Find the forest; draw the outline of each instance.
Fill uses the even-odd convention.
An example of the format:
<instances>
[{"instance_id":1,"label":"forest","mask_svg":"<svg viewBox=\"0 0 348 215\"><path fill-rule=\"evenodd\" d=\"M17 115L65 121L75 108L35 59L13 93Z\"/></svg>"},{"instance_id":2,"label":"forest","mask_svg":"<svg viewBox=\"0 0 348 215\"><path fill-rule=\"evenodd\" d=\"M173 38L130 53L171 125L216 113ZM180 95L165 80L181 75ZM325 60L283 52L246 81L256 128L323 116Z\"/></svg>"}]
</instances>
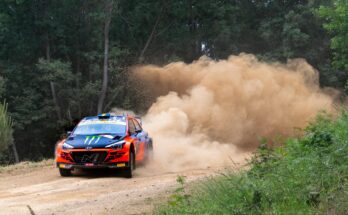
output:
<instances>
[{"instance_id":1,"label":"forest","mask_svg":"<svg viewBox=\"0 0 348 215\"><path fill-rule=\"evenodd\" d=\"M114 107L132 110L140 114L145 112L153 101L137 89L137 84L131 77L131 68L135 65L150 64L163 65L170 62L181 61L189 63L204 55L216 60L225 59L230 55L242 53L250 53L267 62L279 61L284 62L293 58L305 58L320 74L320 86L325 87L332 87L341 91L344 98L348 75L348 2L344 0L199 0L149 0L145 1L125 0L2 0L0 7L0 163L5 164L26 160L39 160L53 156L53 150L56 142L76 120L86 116L109 111Z\"/></svg>"}]
</instances>

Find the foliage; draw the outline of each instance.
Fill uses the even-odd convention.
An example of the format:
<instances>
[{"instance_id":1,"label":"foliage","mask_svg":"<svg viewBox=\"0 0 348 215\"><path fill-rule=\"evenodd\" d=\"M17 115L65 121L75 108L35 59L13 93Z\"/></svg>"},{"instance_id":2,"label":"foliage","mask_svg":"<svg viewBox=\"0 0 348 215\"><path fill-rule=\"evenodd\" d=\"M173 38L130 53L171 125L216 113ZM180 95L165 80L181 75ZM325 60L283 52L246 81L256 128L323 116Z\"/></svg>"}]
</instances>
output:
<instances>
[{"instance_id":1,"label":"foliage","mask_svg":"<svg viewBox=\"0 0 348 215\"><path fill-rule=\"evenodd\" d=\"M348 2L345 0L332 0L332 6L323 6L319 8L319 13L321 17L325 18L325 22L324 26L333 36L331 40L331 47L334 51L334 59L333 64L338 68L348 70L348 11Z\"/></svg>"},{"instance_id":2,"label":"foliage","mask_svg":"<svg viewBox=\"0 0 348 215\"><path fill-rule=\"evenodd\" d=\"M0 104L0 152L2 152L6 150L12 143L13 140L12 135L12 123L11 119L7 114L7 105L5 102L2 104Z\"/></svg>"},{"instance_id":3,"label":"foliage","mask_svg":"<svg viewBox=\"0 0 348 215\"><path fill-rule=\"evenodd\" d=\"M348 111L344 111L338 119L334 121L326 115L320 115L317 120L305 129L305 136L298 139L289 139L283 147L272 149L263 146L252 161L250 170L238 174L232 173L210 179L201 184L192 191L192 196L184 200L176 201L176 204L161 205L157 210L155 214L348 214L348 208L348 139Z\"/></svg>"},{"instance_id":4,"label":"foliage","mask_svg":"<svg viewBox=\"0 0 348 215\"><path fill-rule=\"evenodd\" d=\"M0 75L0 99L4 98L3 97L4 92L5 88L4 85L5 87L5 81Z\"/></svg>"},{"instance_id":5,"label":"foliage","mask_svg":"<svg viewBox=\"0 0 348 215\"><path fill-rule=\"evenodd\" d=\"M173 193L169 198L171 199L168 202L168 204L172 206L176 206L182 204L182 203L187 201L189 197L189 196L185 191L185 176L178 176L176 181L179 185L179 187L174 191L174 195Z\"/></svg>"},{"instance_id":6,"label":"foliage","mask_svg":"<svg viewBox=\"0 0 348 215\"><path fill-rule=\"evenodd\" d=\"M145 112L153 102L153 98L148 98L145 91L139 91L129 75L128 68L139 62L143 63L162 64L179 59L189 63L203 55L216 59L225 58L232 54L238 54L242 52L252 53L268 61L285 61L289 58L306 58L321 74L320 81L322 85L344 88L348 75L344 69L338 69L331 66L332 59L337 62L347 58L345 51L339 51L347 46L343 39L334 39L344 35L344 31L338 31L339 19L344 19L344 1L309 0L291 1L263 0L259 1L249 0L212 1L206 0L171 0L159 1L155 0L141 1L114 0L116 5L113 11L110 29L109 82L103 111L108 111L115 107L141 112ZM105 1L92 0L86 1L54 0L34 1L0 0L0 78L0 99L5 99L9 104L9 114L14 120L14 138L21 158L35 160L53 156L52 148L62 132L71 125L72 120L97 113L97 103L101 88L103 57L103 25L105 17ZM318 18L315 12L322 5L328 15L326 28L332 33L335 54L333 59L330 48L330 38L323 27L324 20Z\"/></svg>"}]
</instances>

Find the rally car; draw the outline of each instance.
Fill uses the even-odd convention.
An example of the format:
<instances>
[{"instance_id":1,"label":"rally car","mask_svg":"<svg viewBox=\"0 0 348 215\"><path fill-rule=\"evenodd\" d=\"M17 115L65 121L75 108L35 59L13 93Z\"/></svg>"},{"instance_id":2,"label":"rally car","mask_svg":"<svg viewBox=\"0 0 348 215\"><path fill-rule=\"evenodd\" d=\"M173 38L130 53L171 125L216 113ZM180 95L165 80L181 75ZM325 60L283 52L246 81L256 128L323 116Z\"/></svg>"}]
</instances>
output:
<instances>
[{"instance_id":1,"label":"rally car","mask_svg":"<svg viewBox=\"0 0 348 215\"><path fill-rule=\"evenodd\" d=\"M151 157L153 148L152 140L149 136L147 132L142 129L141 120L139 117L134 117L128 114L118 115L108 113L96 116L86 117L79 122L72 132L68 132L68 136L57 144L55 152L56 154L56 164L59 170L61 176L70 176L73 169L80 168L119 168L123 170L126 177L131 179L133 171L138 163L147 161Z\"/></svg>"}]
</instances>

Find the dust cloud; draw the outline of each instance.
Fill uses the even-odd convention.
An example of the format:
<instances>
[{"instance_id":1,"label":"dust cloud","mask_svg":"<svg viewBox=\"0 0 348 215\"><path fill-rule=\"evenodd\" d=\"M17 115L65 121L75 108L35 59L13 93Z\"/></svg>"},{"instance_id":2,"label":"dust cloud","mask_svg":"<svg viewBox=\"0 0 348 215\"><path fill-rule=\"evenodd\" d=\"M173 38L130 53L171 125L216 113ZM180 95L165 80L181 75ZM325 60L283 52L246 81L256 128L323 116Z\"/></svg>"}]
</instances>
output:
<instances>
[{"instance_id":1,"label":"dust cloud","mask_svg":"<svg viewBox=\"0 0 348 215\"><path fill-rule=\"evenodd\" d=\"M260 62L254 55L241 54L237 56L231 56L226 60L214 61L204 56L190 64L179 62L169 64L162 67L151 65L137 67L133 69L136 77L142 83L145 90L157 98L143 118L145 128L154 139L154 164L157 168L161 168L172 171L230 164L234 162L242 162L246 156L258 146L261 136L271 139L280 135L285 136L291 136L295 134L295 128L303 128L320 110L333 111L333 98L319 88L318 77L318 72L303 59L290 60L285 64Z\"/></svg>"}]
</instances>

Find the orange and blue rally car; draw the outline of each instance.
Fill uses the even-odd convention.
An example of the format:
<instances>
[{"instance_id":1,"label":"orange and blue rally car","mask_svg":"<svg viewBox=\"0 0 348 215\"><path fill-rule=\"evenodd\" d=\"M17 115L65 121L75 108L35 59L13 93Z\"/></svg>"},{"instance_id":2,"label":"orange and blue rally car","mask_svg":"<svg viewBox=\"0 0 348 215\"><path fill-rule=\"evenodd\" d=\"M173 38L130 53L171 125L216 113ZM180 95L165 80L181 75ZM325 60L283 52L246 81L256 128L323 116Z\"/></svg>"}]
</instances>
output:
<instances>
[{"instance_id":1,"label":"orange and blue rally car","mask_svg":"<svg viewBox=\"0 0 348 215\"><path fill-rule=\"evenodd\" d=\"M131 178L137 163L145 162L151 158L153 149L152 141L147 132L142 129L141 119L127 114L119 115L115 115L111 113L97 115L96 116L86 117L79 122L72 132L68 132L68 137L57 143L55 152L56 156L56 164L59 170L61 176L71 176L73 169L79 168L83 169L100 168L118 168L123 170L125 177Z\"/></svg>"}]
</instances>

